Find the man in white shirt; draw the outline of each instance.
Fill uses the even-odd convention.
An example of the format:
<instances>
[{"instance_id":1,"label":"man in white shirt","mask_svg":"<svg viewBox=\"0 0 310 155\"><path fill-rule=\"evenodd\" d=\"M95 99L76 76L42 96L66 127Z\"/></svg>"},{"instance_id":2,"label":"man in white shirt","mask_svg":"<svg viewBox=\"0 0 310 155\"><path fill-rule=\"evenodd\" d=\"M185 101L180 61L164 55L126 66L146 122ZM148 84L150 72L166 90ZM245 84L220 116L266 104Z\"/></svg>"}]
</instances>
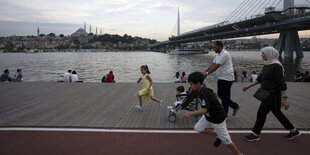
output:
<instances>
[{"instance_id":1,"label":"man in white shirt","mask_svg":"<svg viewBox=\"0 0 310 155\"><path fill-rule=\"evenodd\" d=\"M205 76L207 76L215 71L216 71L218 79L218 84L217 82L218 88L218 95L222 102L223 107L226 113L228 113L228 111L229 107L233 108L233 116L235 116L240 108L240 105L236 103L231 100L231 87L235 79L234 77L234 73L232 61L230 55L227 51L223 49L223 43L220 41L215 41L214 44L214 50L216 54L216 56L214 59L212 64L203 72L201 73Z\"/></svg>"},{"instance_id":2,"label":"man in white shirt","mask_svg":"<svg viewBox=\"0 0 310 155\"><path fill-rule=\"evenodd\" d=\"M71 82L71 70L68 70L64 75L64 82Z\"/></svg>"}]
</instances>

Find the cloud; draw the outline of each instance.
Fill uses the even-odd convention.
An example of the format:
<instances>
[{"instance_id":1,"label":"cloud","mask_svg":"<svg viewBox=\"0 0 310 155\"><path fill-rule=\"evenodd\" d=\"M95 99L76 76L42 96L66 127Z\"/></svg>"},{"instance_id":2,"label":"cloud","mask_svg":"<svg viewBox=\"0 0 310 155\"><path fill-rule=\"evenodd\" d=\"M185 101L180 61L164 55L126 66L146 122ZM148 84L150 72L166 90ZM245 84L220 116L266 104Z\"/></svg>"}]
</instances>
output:
<instances>
[{"instance_id":1,"label":"cloud","mask_svg":"<svg viewBox=\"0 0 310 155\"><path fill-rule=\"evenodd\" d=\"M222 1L214 0L135 0L136 1L128 0L70 0L0 0L0 21L13 21L39 23L54 23L59 26L62 26L58 23L66 23L76 27L72 28L70 32L66 32L66 34L70 34L80 27L83 27L83 23L91 24L94 30L95 27L102 28L105 33L119 33L120 35L124 34L149 36L155 39L166 38L162 40L166 40L171 32L176 33L177 13L177 7L180 7L181 25L181 32L184 32L221 22L225 20L237 7L244 0L220 0ZM63 28L59 27L60 31ZM11 34L16 32L10 32Z\"/></svg>"}]
</instances>

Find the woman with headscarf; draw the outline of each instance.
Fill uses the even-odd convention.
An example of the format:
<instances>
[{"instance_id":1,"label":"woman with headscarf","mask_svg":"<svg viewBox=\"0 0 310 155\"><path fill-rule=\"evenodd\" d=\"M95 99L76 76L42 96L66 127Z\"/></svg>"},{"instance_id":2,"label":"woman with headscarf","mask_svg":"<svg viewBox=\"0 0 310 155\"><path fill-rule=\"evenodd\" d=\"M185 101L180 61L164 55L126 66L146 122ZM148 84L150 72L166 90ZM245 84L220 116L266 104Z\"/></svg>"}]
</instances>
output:
<instances>
[{"instance_id":1,"label":"woman with headscarf","mask_svg":"<svg viewBox=\"0 0 310 155\"><path fill-rule=\"evenodd\" d=\"M251 87L259 83L261 84L261 88L270 92L269 96L261 102L260 106L257 112L257 116L255 124L252 130L252 133L248 135L243 138L247 141L256 141L260 140L259 136L266 120L267 114L271 111L280 122L284 126L286 130L290 130L289 134L286 135L285 138L292 139L300 135L300 133L291 123L281 111L281 103L286 111L289 107L287 100L287 86L284 79L284 69L281 63L278 59L279 55L278 51L274 48L269 46L270 47L265 47L261 49L262 55L261 53L262 58L266 63L263 68L260 75L258 77L254 82L242 88L244 92Z\"/></svg>"}]
</instances>

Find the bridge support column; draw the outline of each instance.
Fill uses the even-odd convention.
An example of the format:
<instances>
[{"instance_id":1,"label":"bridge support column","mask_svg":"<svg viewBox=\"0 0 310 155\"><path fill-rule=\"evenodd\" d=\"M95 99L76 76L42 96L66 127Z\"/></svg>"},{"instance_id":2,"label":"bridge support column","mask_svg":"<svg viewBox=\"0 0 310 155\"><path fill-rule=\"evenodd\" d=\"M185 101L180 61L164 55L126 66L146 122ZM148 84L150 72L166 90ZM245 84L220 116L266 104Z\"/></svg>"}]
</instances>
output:
<instances>
[{"instance_id":1,"label":"bridge support column","mask_svg":"<svg viewBox=\"0 0 310 155\"><path fill-rule=\"evenodd\" d=\"M299 36L297 30L285 30L287 31L280 32L280 36L278 42L278 50L281 57L283 49L284 51L284 56L287 57L293 57L293 51L295 51L298 58L300 58L304 57L300 44Z\"/></svg>"}]
</instances>

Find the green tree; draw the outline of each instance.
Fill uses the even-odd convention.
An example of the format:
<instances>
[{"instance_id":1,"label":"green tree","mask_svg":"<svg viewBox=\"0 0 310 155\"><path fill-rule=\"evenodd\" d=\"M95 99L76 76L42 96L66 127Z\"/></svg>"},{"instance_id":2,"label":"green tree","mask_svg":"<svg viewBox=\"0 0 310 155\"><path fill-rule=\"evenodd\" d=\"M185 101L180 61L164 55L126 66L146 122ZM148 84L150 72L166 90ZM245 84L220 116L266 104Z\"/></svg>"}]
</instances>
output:
<instances>
[{"instance_id":1,"label":"green tree","mask_svg":"<svg viewBox=\"0 0 310 155\"><path fill-rule=\"evenodd\" d=\"M56 36L55 33L49 33L48 36L51 37L55 37Z\"/></svg>"}]
</instances>

